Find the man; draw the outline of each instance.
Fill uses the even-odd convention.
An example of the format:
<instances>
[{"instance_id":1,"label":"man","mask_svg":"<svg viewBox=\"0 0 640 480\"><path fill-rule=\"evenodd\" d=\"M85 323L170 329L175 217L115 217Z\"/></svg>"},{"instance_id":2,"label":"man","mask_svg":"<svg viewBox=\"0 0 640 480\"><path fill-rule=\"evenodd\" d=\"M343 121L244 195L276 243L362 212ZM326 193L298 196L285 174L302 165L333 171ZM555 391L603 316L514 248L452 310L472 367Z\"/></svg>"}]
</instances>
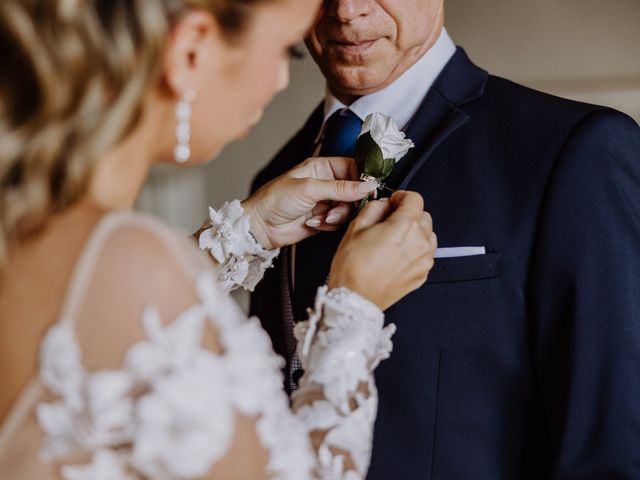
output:
<instances>
[{"instance_id":1,"label":"man","mask_svg":"<svg viewBox=\"0 0 640 480\"><path fill-rule=\"evenodd\" d=\"M633 120L613 110L552 97L493 76L472 64L462 49L456 49L444 28L443 0L327 0L307 43L328 82L326 99L295 137L255 179L254 189L313 154L343 155L353 151L353 133L369 112L391 115L417 146L396 166L386 186L422 193L442 249L426 284L386 312L387 321L397 323L393 355L376 373L380 399L369 478L373 480L444 479L640 479L640 130ZM304 319L318 286L324 283L343 229L332 233L323 232L284 252L253 295L251 313L260 316L278 351L287 358L289 381L298 378L290 332L293 321Z\"/></svg>"}]
</instances>

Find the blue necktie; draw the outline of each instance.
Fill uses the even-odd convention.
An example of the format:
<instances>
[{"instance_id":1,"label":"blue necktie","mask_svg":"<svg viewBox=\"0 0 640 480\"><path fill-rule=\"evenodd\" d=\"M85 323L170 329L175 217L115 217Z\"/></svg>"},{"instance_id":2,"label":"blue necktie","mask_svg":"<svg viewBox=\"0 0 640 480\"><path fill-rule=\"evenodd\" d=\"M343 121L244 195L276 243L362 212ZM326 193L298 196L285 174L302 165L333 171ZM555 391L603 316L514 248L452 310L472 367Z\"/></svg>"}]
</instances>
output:
<instances>
[{"instance_id":1,"label":"blue necktie","mask_svg":"<svg viewBox=\"0 0 640 480\"><path fill-rule=\"evenodd\" d=\"M329 156L353 157L357 139L361 131L363 123L358 116L348 109L343 109L337 111L328 118L325 128L325 133L320 155L324 157Z\"/></svg>"}]
</instances>

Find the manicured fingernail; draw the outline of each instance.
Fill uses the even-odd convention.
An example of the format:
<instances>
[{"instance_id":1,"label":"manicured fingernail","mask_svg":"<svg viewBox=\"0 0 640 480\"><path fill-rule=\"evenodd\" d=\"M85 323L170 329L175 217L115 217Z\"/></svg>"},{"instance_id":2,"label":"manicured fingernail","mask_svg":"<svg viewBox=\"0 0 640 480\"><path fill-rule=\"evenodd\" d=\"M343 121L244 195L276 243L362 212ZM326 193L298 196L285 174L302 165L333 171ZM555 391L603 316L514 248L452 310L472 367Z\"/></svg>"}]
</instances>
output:
<instances>
[{"instance_id":1,"label":"manicured fingernail","mask_svg":"<svg viewBox=\"0 0 640 480\"><path fill-rule=\"evenodd\" d=\"M359 193L368 193L372 192L377 189L377 183L373 182L362 182L357 188Z\"/></svg>"},{"instance_id":2,"label":"manicured fingernail","mask_svg":"<svg viewBox=\"0 0 640 480\"><path fill-rule=\"evenodd\" d=\"M310 219L305 222L306 225L313 228L320 226L322 222L321 221L320 219L313 217L315 218Z\"/></svg>"},{"instance_id":3,"label":"manicured fingernail","mask_svg":"<svg viewBox=\"0 0 640 480\"><path fill-rule=\"evenodd\" d=\"M337 223L343 217L338 213L334 213L336 212L329 214L326 219L326 223L331 224Z\"/></svg>"}]
</instances>

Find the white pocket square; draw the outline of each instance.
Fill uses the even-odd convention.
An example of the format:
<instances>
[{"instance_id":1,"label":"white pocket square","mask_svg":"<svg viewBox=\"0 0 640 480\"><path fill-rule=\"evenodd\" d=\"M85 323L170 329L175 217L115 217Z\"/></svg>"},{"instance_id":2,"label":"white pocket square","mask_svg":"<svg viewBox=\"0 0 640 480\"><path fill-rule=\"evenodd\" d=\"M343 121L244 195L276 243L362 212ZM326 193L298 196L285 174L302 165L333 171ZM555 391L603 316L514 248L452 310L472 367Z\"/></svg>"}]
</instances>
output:
<instances>
[{"instance_id":1,"label":"white pocket square","mask_svg":"<svg viewBox=\"0 0 640 480\"><path fill-rule=\"evenodd\" d=\"M486 247L453 247L451 248L438 248L435 254L435 258L450 258L472 256L478 255L482 255L486 254Z\"/></svg>"}]
</instances>

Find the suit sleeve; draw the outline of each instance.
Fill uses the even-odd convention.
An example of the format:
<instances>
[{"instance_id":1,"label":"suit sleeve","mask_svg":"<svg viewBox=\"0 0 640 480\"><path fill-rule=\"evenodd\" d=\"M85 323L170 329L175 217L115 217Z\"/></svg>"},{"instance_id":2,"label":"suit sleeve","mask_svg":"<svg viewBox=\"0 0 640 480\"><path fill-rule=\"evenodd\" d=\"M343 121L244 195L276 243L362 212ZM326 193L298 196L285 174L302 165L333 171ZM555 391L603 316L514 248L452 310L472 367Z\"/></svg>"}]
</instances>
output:
<instances>
[{"instance_id":1,"label":"suit sleeve","mask_svg":"<svg viewBox=\"0 0 640 480\"><path fill-rule=\"evenodd\" d=\"M602 109L586 116L573 130L559 155L546 191L539 221L529 287L536 388L542 406L543 430L553 457L550 479L640 479L640 130L633 120L618 112Z\"/></svg>"}]
</instances>

